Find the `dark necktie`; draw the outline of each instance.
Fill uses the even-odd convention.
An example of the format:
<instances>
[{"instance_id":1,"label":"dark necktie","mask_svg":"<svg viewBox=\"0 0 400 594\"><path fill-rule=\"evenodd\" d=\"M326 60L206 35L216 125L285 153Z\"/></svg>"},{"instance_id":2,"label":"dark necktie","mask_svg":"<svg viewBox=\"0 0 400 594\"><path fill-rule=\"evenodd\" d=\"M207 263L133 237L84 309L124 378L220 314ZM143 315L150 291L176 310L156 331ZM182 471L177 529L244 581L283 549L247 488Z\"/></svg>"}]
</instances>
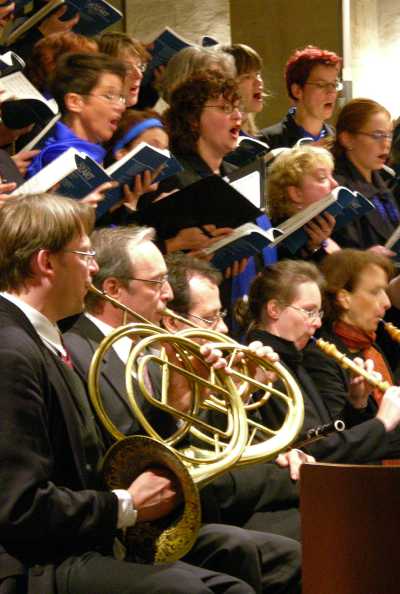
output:
<instances>
[{"instance_id":1,"label":"dark necktie","mask_svg":"<svg viewBox=\"0 0 400 594\"><path fill-rule=\"evenodd\" d=\"M64 354L60 351L58 351L61 359L70 369L74 369L72 359L65 346L63 342L61 334L60 335L60 340L64 350Z\"/></svg>"}]
</instances>

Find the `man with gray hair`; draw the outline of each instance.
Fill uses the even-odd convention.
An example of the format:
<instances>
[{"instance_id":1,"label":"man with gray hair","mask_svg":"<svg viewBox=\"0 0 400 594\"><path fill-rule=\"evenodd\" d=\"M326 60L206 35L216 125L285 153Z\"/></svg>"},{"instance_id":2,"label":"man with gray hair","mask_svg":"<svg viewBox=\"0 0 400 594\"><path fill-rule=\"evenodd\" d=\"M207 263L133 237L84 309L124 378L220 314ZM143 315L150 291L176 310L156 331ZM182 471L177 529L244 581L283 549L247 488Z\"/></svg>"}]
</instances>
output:
<instances>
[{"instance_id":1,"label":"man with gray hair","mask_svg":"<svg viewBox=\"0 0 400 594\"><path fill-rule=\"evenodd\" d=\"M113 556L113 546L118 533L138 522L149 521L166 516L178 504L180 491L173 477L165 469L147 468L124 489L109 490L104 487L98 470L104 449L81 383L72 369L57 328L60 319L80 312L92 278L98 270L89 236L94 221L93 210L75 201L51 195L11 198L0 210L0 376L0 455L2 462L0 466L0 592L39 594L147 594L151 592L169 594L208 593L253 594L260 591L258 550L253 539L241 532L247 543L244 547L239 537L232 541L222 527L204 526L190 554L195 566L182 562L156 566L137 563L138 546L131 561L119 560ZM243 574L247 582L216 570L225 564L223 553L227 539L232 545L232 573ZM297 551L289 548L290 558L296 571L298 567Z\"/></svg>"},{"instance_id":2,"label":"man with gray hair","mask_svg":"<svg viewBox=\"0 0 400 594\"><path fill-rule=\"evenodd\" d=\"M99 229L92 234L92 242L96 251L99 270L93 281L97 287L144 317L151 323L159 325L166 306L173 296L169 282L164 258L151 240L153 236L151 230L137 227ZM259 584L256 590L273 593L297 591L293 551L297 545L290 539L265 532L249 531L236 527L241 525L239 515L234 527L223 525L219 511L219 501L215 498L212 486L201 491L203 511L206 521L218 522L218 529L230 534L231 539L242 538L240 534L244 535L243 547L249 538L254 540L254 545L258 551L260 566ZM87 382L87 376L93 354L104 337L124 322L124 312L94 294L87 297L87 311L65 336L65 340L77 370L83 380ZM126 435L142 431L129 408L124 379L126 361L133 343L127 337L124 348L118 344L107 353L101 373L100 389L103 405ZM159 413L157 430L167 432L167 423L174 423L171 416ZM227 472L222 496L229 506L231 475ZM158 413L150 410L151 406L141 400L141 408L151 422ZM232 559L225 571L234 570ZM150 373L154 386L154 374ZM247 569L252 572L250 564Z\"/></svg>"}]
</instances>

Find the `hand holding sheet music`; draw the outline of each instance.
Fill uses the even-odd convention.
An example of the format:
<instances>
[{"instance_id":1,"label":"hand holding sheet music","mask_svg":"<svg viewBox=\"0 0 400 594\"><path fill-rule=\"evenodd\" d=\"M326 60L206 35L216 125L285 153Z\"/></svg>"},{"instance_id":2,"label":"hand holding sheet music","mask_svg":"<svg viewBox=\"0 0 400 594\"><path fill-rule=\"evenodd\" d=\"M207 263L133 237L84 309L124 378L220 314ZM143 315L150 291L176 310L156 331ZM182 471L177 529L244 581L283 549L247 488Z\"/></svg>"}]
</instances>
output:
<instances>
[{"instance_id":1,"label":"hand holding sheet music","mask_svg":"<svg viewBox=\"0 0 400 594\"><path fill-rule=\"evenodd\" d=\"M334 216L328 212L326 212L317 216L308 222L304 227L309 239L306 245L307 249L312 252L320 248L323 243L330 238L336 222Z\"/></svg>"},{"instance_id":2,"label":"hand holding sheet music","mask_svg":"<svg viewBox=\"0 0 400 594\"><path fill-rule=\"evenodd\" d=\"M52 33L67 31L73 28L74 32L87 36L95 36L122 18L122 13L106 0L48 0L40 9L29 13L26 18L18 19L14 26L5 30L2 42L7 45L11 45L35 26L45 35Z\"/></svg>"},{"instance_id":3,"label":"hand holding sheet music","mask_svg":"<svg viewBox=\"0 0 400 594\"><path fill-rule=\"evenodd\" d=\"M228 227L218 228L214 225L203 225L199 227L189 227L182 229L173 237L165 241L167 250L167 252L170 252L182 250L191 250L191 255L201 257L207 256L212 253L212 249L213 244L217 244L221 239L221 237L230 235L233 231L233 229ZM209 248L211 251L207 252Z\"/></svg>"}]
</instances>

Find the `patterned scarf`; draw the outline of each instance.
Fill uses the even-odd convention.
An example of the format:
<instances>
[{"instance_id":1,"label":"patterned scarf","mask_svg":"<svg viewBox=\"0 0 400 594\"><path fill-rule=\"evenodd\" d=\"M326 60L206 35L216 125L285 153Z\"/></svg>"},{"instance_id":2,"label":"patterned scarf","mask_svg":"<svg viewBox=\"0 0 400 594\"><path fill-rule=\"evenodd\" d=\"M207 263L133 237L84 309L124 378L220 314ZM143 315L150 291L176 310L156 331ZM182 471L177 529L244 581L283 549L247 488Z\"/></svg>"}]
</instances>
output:
<instances>
[{"instance_id":1,"label":"patterned scarf","mask_svg":"<svg viewBox=\"0 0 400 594\"><path fill-rule=\"evenodd\" d=\"M360 352L365 359L371 359L374 363L374 369L382 375L383 380L386 380L389 384L393 384L393 378L384 358L374 345L376 338L375 332L367 333L354 326L340 320L334 324L333 328L336 335L339 336L346 346L351 350ZM383 396L381 390L373 389L373 396L378 406Z\"/></svg>"},{"instance_id":2,"label":"patterned scarf","mask_svg":"<svg viewBox=\"0 0 400 594\"><path fill-rule=\"evenodd\" d=\"M380 352L374 346L376 336L375 332L367 333L361 330L340 320L333 325L334 333L341 338L341 339L350 350L355 350L360 351L364 358L372 359L374 363L374 369L382 375L382 378L393 385L393 378L384 358ZM382 399L383 395L379 389L373 389L373 398L379 406ZM387 459L382 461L383 465L390 466L400 466L400 459Z\"/></svg>"}]
</instances>

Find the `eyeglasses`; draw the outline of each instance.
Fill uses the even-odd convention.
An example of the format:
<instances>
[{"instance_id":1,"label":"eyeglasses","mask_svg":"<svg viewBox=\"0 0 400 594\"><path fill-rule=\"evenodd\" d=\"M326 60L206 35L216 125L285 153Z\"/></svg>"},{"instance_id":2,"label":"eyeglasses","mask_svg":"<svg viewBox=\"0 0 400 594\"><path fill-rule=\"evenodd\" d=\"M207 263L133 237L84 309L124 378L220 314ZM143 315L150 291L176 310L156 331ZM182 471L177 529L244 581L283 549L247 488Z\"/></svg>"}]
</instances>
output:
<instances>
[{"instance_id":1,"label":"eyeglasses","mask_svg":"<svg viewBox=\"0 0 400 594\"><path fill-rule=\"evenodd\" d=\"M124 63L127 73L132 73L135 69L139 71L143 74L146 70L147 68L147 64L145 63L140 63L136 64L129 62L124 62Z\"/></svg>"},{"instance_id":2,"label":"eyeglasses","mask_svg":"<svg viewBox=\"0 0 400 594\"><path fill-rule=\"evenodd\" d=\"M224 103L224 105L206 105L202 106L203 109L210 108L214 108L218 109L223 112L227 115L231 115L236 111L241 115L243 112L243 107L240 105L234 105L230 103Z\"/></svg>"},{"instance_id":3,"label":"eyeglasses","mask_svg":"<svg viewBox=\"0 0 400 594\"><path fill-rule=\"evenodd\" d=\"M209 318L204 318L197 315L188 313L187 316L192 317L199 320L203 322L208 326L210 327L215 326L227 316L227 310L224 310L220 312Z\"/></svg>"},{"instance_id":4,"label":"eyeglasses","mask_svg":"<svg viewBox=\"0 0 400 594\"><path fill-rule=\"evenodd\" d=\"M66 249L61 251L68 253L73 253L83 257L86 261L88 263L90 263L96 256L96 250L86 250L88 251L82 250L73 250L75 249L68 250Z\"/></svg>"},{"instance_id":5,"label":"eyeglasses","mask_svg":"<svg viewBox=\"0 0 400 594\"><path fill-rule=\"evenodd\" d=\"M337 81L333 83L327 82L326 83L320 82L314 82L310 81L303 84L314 86L318 88L320 90L326 92L339 92L343 90L343 84L341 81Z\"/></svg>"},{"instance_id":6,"label":"eyeglasses","mask_svg":"<svg viewBox=\"0 0 400 594\"><path fill-rule=\"evenodd\" d=\"M392 141L393 137L393 134L391 133L380 132L378 131L368 133L368 132L359 131L357 134L367 136L371 138L375 141L380 142L383 140L387 140Z\"/></svg>"},{"instance_id":7,"label":"eyeglasses","mask_svg":"<svg viewBox=\"0 0 400 594\"><path fill-rule=\"evenodd\" d=\"M122 277L128 280L134 280L147 283L158 285L161 287L165 284L169 282L169 276L170 275L166 274L159 279L146 279L134 277Z\"/></svg>"},{"instance_id":8,"label":"eyeglasses","mask_svg":"<svg viewBox=\"0 0 400 594\"><path fill-rule=\"evenodd\" d=\"M253 71L238 76L238 80L241 81L248 79L254 79L256 80L263 81L263 76L261 72L259 71Z\"/></svg>"},{"instance_id":9,"label":"eyeglasses","mask_svg":"<svg viewBox=\"0 0 400 594\"><path fill-rule=\"evenodd\" d=\"M98 94L93 94L87 93L89 94L80 94L83 96L89 96L98 98L103 99L109 103L112 104L125 106L126 104L126 98L125 96L120 94L106 93L97 95Z\"/></svg>"},{"instance_id":10,"label":"eyeglasses","mask_svg":"<svg viewBox=\"0 0 400 594\"><path fill-rule=\"evenodd\" d=\"M298 311L299 311L305 315L310 321L314 321L318 319L322 320L324 315L324 311L322 310L308 310L297 306L291 305L287 306L289 307Z\"/></svg>"}]
</instances>

